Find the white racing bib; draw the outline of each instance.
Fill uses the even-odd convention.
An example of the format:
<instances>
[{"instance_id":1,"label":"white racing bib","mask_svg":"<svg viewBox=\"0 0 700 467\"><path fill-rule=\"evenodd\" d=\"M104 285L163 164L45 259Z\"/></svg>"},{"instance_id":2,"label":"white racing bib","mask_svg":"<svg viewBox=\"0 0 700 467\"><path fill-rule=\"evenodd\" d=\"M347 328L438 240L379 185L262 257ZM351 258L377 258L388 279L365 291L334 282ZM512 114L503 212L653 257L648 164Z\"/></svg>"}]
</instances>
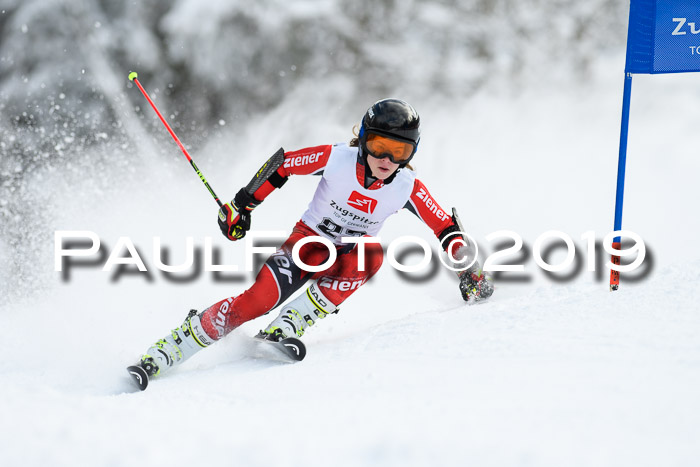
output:
<instances>
[{"instance_id":1,"label":"white racing bib","mask_svg":"<svg viewBox=\"0 0 700 467\"><path fill-rule=\"evenodd\" d=\"M333 146L321 180L307 210L302 217L302 221L321 235L337 244L343 244L340 238L352 236L376 236L386 219L403 208L411 195L415 178L413 171L404 169L400 171L391 183L374 190L367 190L358 180L356 170L358 149L343 144Z\"/></svg>"}]
</instances>

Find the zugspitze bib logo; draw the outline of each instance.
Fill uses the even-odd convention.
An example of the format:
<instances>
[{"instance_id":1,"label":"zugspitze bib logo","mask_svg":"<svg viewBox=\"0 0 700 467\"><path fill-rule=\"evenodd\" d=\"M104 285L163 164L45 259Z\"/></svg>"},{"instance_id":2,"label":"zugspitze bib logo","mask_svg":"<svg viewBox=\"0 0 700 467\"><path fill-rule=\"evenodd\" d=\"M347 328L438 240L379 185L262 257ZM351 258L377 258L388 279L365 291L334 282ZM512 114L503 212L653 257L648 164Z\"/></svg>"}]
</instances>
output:
<instances>
[{"instance_id":1,"label":"zugspitze bib logo","mask_svg":"<svg viewBox=\"0 0 700 467\"><path fill-rule=\"evenodd\" d=\"M356 191L353 191L350 196L347 202L349 205L363 212L371 214L373 213L377 205L377 200L368 197L361 194Z\"/></svg>"}]
</instances>

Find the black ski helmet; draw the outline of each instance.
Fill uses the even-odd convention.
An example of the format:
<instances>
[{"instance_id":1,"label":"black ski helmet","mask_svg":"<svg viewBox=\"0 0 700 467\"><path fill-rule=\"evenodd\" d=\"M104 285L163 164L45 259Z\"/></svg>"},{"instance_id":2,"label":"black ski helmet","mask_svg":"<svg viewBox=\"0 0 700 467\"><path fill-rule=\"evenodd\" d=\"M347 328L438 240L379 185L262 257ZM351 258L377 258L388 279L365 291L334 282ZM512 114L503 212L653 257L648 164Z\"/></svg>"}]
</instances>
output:
<instances>
[{"instance_id":1,"label":"black ski helmet","mask_svg":"<svg viewBox=\"0 0 700 467\"><path fill-rule=\"evenodd\" d=\"M415 147L409 159L399 166L404 167L414 155L420 139L420 117L414 108L402 99L388 98L375 102L367 111L363 117L358 137L360 145L365 157L367 153L366 145L368 132L371 132L412 143Z\"/></svg>"}]
</instances>

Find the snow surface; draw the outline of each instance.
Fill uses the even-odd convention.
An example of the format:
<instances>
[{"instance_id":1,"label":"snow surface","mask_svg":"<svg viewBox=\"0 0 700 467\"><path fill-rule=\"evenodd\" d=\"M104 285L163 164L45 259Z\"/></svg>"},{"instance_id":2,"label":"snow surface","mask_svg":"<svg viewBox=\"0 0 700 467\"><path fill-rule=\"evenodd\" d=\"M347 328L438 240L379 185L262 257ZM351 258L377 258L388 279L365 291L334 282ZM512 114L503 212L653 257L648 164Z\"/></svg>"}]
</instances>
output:
<instances>
[{"instance_id":1,"label":"snow surface","mask_svg":"<svg viewBox=\"0 0 700 467\"><path fill-rule=\"evenodd\" d=\"M158 234L173 251L172 263L184 260L184 237L193 236L197 246L209 235L224 253L223 261L242 265L242 246L218 238L214 205L184 162L174 157L172 166L183 170L156 187L123 182L110 209L84 208L83 197L65 192L60 229L93 230L110 249L121 235L133 238L153 276L124 275L115 282L98 268L71 269L71 281L62 283L57 272L51 289L3 306L0 321L2 330L0 453L4 465L254 465L696 465L699 457L700 321L697 305L700 255L695 239L696 217L679 215L693 210L697 196L694 122L699 112L684 100L698 88L690 77L661 77L655 81L641 78L635 90L625 225L644 237L655 256L655 266L646 279L609 294L604 273L601 281L585 269L563 284L544 277L531 260L526 263L530 283L500 282L491 302L475 306L464 305L451 275L441 269L432 280L409 284L388 266L341 307L341 313L323 321L304 336L310 353L302 363L292 365L261 359L248 338L271 318L263 317L246 325L139 394L134 392L124 370L149 344L180 323L190 307L202 308L223 297L242 291L251 281L245 274L239 282L215 283L209 273L183 284L171 284L153 267L151 239ZM422 148L415 164L440 203L458 206L481 244L485 234L505 227L519 232L530 245L544 230L561 229L576 238L587 229L607 234L612 217L621 73L604 73L587 88L535 89L512 101L482 94L447 116L428 106ZM260 230L291 228L317 179L298 177L255 212L254 221ZM257 155L235 166L210 170L212 186L231 196L286 134L260 142L254 125L247 139L237 144ZM431 239L431 233L407 212L391 218L382 234L387 241L409 232ZM53 268L51 253L39 268ZM335 131L341 140L348 129L340 125Z\"/></svg>"},{"instance_id":2,"label":"snow surface","mask_svg":"<svg viewBox=\"0 0 700 467\"><path fill-rule=\"evenodd\" d=\"M303 337L310 352L301 364L284 364L262 357L250 337L273 317L266 316L247 324L140 393L135 392L125 370L150 344L181 323L190 308L201 309L250 285L249 273L218 281L209 272L177 284L154 268L152 238L159 235L172 252L171 263L183 262L185 238L191 235L199 248L209 236L226 263L243 265L243 244L225 241L215 224L216 207L173 143L171 157L163 161L144 138L140 157L129 167L114 165L110 187L48 168L40 172L22 195L51 191L53 197L52 230L28 243L41 259L22 297L0 304L0 464L28 466L235 465L250 466L399 465L616 466L692 466L700 463L700 311L700 248L697 243L699 186L698 75L634 77L624 226L642 236L650 252L645 276L613 293L607 291L607 271L565 271L566 281L546 276L527 255L524 281L501 274L492 301L472 307L461 302L454 277L441 268L428 280L407 281L386 264L376 277L342 305L340 313L320 322ZM443 207L457 206L471 234L488 254L494 250L485 235L505 228L519 233L530 249L540 234L553 228L571 235L584 258L583 232L594 230L599 241L612 227L622 84L622 55L598 59L587 82L545 79L515 93L489 87L468 99L452 100L443 96L413 102L423 118L423 137L415 165L419 175ZM193 156L222 199L231 197L279 146L289 149L344 140L362 115L349 115L345 107L328 105L328 118L307 102L332 103L347 83L338 78L319 87L312 81L300 86L270 113L252 118L248 127L217 136ZM71 269L70 281L54 270L53 230L92 230L99 235L108 255L121 236L131 237L151 273L116 276L95 266ZM318 179L298 176L253 213L255 230L292 230ZM436 244L431 232L406 211L390 219L382 233L385 243L409 232ZM299 117L316 122L314 133L296 131ZM0 261L11 260L14 253L0 244ZM0 276L7 279L14 271L2 268Z\"/></svg>"}]
</instances>

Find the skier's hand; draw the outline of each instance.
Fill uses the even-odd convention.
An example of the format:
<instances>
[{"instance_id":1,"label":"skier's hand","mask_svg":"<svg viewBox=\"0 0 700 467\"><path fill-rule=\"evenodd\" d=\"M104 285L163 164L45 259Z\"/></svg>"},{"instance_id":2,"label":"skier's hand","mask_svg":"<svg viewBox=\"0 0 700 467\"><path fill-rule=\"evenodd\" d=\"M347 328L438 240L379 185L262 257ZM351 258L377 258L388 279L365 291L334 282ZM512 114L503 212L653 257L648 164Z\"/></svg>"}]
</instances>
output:
<instances>
[{"instance_id":1,"label":"skier's hand","mask_svg":"<svg viewBox=\"0 0 700 467\"><path fill-rule=\"evenodd\" d=\"M238 240L244 237L250 228L251 222L251 212L260 202L246 192L245 189L241 189L230 203L224 204L220 209L218 215L218 223L222 232L228 239L233 241Z\"/></svg>"},{"instance_id":2,"label":"skier's hand","mask_svg":"<svg viewBox=\"0 0 700 467\"><path fill-rule=\"evenodd\" d=\"M231 202L223 205L220 209L218 215L218 224L223 234L230 240L234 241L243 238L250 227L250 214L246 213L239 213Z\"/></svg>"},{"instance_id":3,"label":"skier's hand","mask_svg":"<svg viewBox=\"0 0 700 467\"><path fill-rule=\"evenodd\" d=\"M475 270L468 270L460 273L460 285L459 285L462 297L465 301L470 301L471 298L474 301L479 301L487 299L493 294L494 288L491 278L483 273L480 268Z\"/></svg>"}]
</instances>

